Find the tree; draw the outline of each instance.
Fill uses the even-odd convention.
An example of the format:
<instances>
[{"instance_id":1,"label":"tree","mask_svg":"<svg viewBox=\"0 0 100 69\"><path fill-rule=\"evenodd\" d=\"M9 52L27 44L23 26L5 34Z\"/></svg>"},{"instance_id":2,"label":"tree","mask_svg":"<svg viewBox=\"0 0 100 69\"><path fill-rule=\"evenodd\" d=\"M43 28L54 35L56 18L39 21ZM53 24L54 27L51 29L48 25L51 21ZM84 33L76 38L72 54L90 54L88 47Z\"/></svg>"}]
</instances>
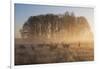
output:
<instances>
[{"instance_id":1,"label":"tree","mask_svg":"<svg viewBox=\"0 0 100 69\"><path fill-rule=\"evenodd\" d=\"M60 16L59 15L49 14L40 15L34 16L30 16L28 19L23 25L22 29L20 31L23 38L32 38L39 37L37 38L41 37L46 38L52 37L53 39L53 35L57 35L61 34L63 35L61 32L64 30L70 35L76 34L76 31L78 34L80 30L81 32L81 28L82 29L88 28L87 29L90 30L89 28L90 28L86 18L82 16L76 17L73 12L71 13L70 14L67 10L65 13Z\"/></svg>"}]
</instances>

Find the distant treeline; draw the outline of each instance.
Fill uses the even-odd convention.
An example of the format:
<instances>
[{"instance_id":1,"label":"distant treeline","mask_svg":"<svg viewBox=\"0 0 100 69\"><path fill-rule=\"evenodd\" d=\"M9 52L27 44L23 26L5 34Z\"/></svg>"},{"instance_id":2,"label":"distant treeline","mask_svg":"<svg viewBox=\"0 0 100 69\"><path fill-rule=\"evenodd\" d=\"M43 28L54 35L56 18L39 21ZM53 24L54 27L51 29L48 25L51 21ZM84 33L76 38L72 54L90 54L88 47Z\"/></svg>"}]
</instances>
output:
<instances>
[{"instance_id":1,"label":"distant treeline","mask_svg":"<svg viewBox=\"0 0 100 69\"><path fill-rule=\"evenodd\" d=\"M22 29L20 31L22 38L30 38L34 37L32 38L36 37L40 37L38 36L43 37L41 36L49 37L54 36L52 35L57 34L65 30L67 31L64 31L69 33L70 32L74 32L78 33L80 31L84 29L86 29L90 30L90 28L88 24L88 22L86 18L82 16L78 16L76 17L72 11L72 13L66 12L63 14L57 14L59 15L55 14L57 15L53 14L47 14L34 16L30 16L28 19L23 25Z\"/></svg>"}]
</instances>

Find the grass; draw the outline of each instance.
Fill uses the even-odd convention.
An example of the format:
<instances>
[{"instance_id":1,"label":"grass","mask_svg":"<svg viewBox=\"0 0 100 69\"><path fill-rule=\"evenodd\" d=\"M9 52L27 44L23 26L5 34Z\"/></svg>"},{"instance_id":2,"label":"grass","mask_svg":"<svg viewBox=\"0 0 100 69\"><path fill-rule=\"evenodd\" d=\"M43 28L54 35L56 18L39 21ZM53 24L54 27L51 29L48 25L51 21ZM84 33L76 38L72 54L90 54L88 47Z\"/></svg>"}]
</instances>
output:
<instances>
[{"instance_id":1,"label":"grass","mask_svg":"<svg viewBox=\"0 0 100 69\"><path fill-rule=\"evenodd\" d=\"M94 60L94 53L93 44L91 43L81 43L79 47L79 44L75 43L71 44L62 44L64 43L59 44L55 43L57 44L52 43L50 44L42 43L44 44L17 44L19 43L15 44L15 65L21 65L34 64L38 64L53 63L67 62L71 62L84 61L90 61Z\"/></svg>"}]
</instances>

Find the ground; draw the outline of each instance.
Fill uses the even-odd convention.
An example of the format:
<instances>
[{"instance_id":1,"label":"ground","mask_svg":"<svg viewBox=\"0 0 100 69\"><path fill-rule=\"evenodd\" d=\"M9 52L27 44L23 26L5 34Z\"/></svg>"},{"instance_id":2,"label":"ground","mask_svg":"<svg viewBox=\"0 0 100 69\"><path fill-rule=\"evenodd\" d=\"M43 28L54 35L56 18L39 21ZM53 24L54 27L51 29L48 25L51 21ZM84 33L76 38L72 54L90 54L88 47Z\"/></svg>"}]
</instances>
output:
<instances>
[{"instance_id":1,"label":"ground","mask_svg":"<svg viewBox=\"0 0 100 69\"><path fill-rule=\"evenodd\" d=\"M63 43L37 43L37 44L30 42L32 43L26 43L22 42L22 43L20 42L19 44L16 40L15 45L15 65L19 65L34 64L38 64L53 63L67 62L71 62L84 61L90 61L94 60L94 54L93 43L69 43L71 44Z\"/></svg>"}]
</instances>

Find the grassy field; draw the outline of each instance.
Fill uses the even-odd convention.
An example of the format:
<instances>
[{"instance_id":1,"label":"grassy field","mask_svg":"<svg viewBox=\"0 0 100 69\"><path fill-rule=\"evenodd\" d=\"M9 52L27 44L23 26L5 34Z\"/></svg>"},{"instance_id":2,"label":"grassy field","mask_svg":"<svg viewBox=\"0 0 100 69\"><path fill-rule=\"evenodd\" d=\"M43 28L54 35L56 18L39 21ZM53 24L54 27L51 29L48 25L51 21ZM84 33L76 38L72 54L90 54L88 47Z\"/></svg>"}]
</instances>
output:
<instances>
[{"instance_id":1,"label":"grassy field","mask_svg":"<svg viewBox=\"0 0 100 69\"><path fill-rule=\"evenodd\" d=\"M39 44L32 43L34 44L30 43L17 43L16 41L15 46L15 65L21 65L34 64L38 64L53 63L67 62L71 62L84 61L90 61L94 60L94 52L93 43L79 43L81 44L77 43L69 43L71 44L63 43L37 43Z\"/></svg>"}]
</instances>

